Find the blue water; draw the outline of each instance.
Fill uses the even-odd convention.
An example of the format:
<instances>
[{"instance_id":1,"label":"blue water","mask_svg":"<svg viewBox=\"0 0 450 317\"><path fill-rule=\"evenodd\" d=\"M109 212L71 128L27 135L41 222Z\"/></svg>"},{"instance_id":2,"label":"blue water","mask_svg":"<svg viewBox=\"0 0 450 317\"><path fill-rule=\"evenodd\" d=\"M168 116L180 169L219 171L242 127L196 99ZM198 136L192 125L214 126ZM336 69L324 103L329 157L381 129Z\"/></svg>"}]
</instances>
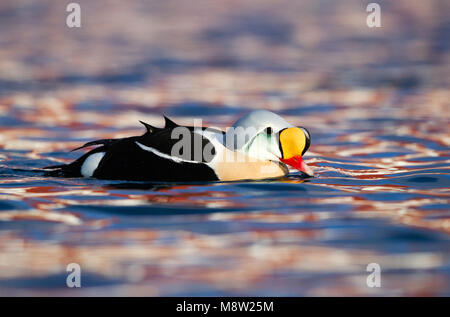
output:
<instances>
[{"instance_id":1,"label":"blue water","mask_svg":"<svg viewBox=\"0 0 450 317\"><path fill-rule=\"evenodd\" d=\"M8 24L8 32L1 32L0 68L0 295L115 296L207 295L302 296L342 295L347 296L450 296L450 169L448 81L445 62L450 54L445 43L448 15L442 2L401 1L381 3L386 24L380 29L366 30L364 8L349 1L285 1L281 3L242 1L231 6L200 0L194 4L163 2L132 2L107 9L87 1L79 1L86 19L82 28L74 31L58 24L63 7L52 7L51 1L19 5L8 1L0 5L0 26ZM268 109L311 131L312 141L304 160L316 170L313 179L294 173L282 178L264 181L171 184L43 177L42 167L76 159L82 152L68 151L94 139L131 136L143 133L139 119L160 126L164 113L180 124L191 124L193 119L203 119L203 124L224 129L246 112L259 108ZM66 287L67 264L78 263L82 271L82 288ZM381 268L381 288L366 285L368 263L378 263Z\"/></svg>"}]
</instances>

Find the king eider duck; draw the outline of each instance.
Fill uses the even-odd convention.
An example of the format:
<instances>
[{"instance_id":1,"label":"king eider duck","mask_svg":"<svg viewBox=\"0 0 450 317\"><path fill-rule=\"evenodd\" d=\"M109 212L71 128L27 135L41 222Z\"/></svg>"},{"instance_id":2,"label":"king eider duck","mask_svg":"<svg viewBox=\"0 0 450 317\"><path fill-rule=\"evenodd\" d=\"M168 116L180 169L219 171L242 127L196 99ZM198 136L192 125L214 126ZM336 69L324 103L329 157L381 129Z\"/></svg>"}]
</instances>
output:
<instances>
[{"instance_id":1,"label":"king eider duck","mask_svg":"<svg viewBox=\"0 0 450 317\"><path fill-rule=\"evenodd\" d=\"M312 171L303 160L303 156L310 146L310 135L307 129L291 125L278 115L267 110L255 110L236 121L226 132L213 128L189 126L180 126L165 116L165 128L155 127L141 121L147 131L142 135L116 139L103 139L89 142L73 151L92 146L98 146L71 163L46 167L48 176L77 177L92 177L100 179L143 181L182 182L255 180L281 177L287 175L290 167L312 176Z\"/></svg>"}]
</instances>

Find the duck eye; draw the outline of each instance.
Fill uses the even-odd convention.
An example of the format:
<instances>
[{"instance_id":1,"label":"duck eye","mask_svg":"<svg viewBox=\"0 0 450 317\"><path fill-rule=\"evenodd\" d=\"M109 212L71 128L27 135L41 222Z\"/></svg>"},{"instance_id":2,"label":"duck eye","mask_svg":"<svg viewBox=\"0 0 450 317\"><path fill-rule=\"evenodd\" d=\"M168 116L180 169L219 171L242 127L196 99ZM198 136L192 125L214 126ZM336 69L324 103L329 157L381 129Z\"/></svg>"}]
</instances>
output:
<instances>
[{"instance_id":1,"label":"duck eye","mask_svg":"<svg viewBox=\"0 0 450 317\"><path fill-rule=\"evenodd\" d=\"M270 127L269 127L265 129L265 133L268 135L272 135L273 131L274 130Z\"/></svg>"}]
</instances>

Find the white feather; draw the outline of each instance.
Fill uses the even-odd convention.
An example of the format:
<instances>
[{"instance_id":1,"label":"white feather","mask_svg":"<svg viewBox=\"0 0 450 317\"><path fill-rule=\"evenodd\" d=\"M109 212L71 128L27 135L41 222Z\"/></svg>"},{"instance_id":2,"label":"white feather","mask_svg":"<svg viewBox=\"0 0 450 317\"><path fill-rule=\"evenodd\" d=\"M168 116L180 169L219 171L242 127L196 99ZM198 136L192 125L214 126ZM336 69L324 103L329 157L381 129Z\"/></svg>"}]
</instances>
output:
<instances>
[{"instance_id":1,"label":"white feather","mask_svg":"<svg viewBox=\"0 0 450 317\"><path fill-rule=\"evenodd\" d=\"M171 156L161 152L151 147L146 146L136 141L136 144L142 149L146 151L150 152L163 158L171 160L177 163L187 162L190 163L201 163L201 162L189 160L186 160L176 156Z\"/></svg>"},{"instance_id":2,"label":"white feather","mask_svg":"<svg viewBox=\"0 0 450 317\"><path fill-rule=\"evenodd\" d=\"M85 177L91 177L94 173L98 166L101 160L104 156L106 152L100 152L92 154L86 158L81 167L81 174Z\"/></svg>"},{"instance_id":3,"label":"white feather","mask_svg":"<svg viewBox=\"0 0 450 317\"><path fill-rule=\"evenodd\" d=\"M240 150L246 147L250 141L265 129L271 127L274 133L276 133L283 129L288 128L293 126L280 116L272 112L265 110L254 110L239 119L233 124L232 129L227 130L227 139L235 140L230 144L226 144L226 146L233 150Z\"/></svg>"}]
</instances>

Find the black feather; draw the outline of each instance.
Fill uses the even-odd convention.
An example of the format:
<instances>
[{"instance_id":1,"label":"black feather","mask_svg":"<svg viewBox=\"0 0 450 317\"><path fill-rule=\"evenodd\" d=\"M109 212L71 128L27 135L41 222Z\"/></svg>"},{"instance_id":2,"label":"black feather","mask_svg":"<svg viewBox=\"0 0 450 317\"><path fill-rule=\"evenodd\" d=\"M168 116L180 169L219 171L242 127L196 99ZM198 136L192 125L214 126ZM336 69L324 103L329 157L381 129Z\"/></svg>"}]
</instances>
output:
<instances>
[{"instance_id":1,"label":"black feather","mask_svg":"<svg viewBox=\"0 0 450 317\"><path fill-rule=\"evenodd\" d=\"M214 181L219 179L213 169L207 165L213 158L216 152L209 140L198 133L194 133L194 127L185 127L190 135L192 148L183 149L175 155L187 161L179 162L168 159L154 153L142 149L139 144L153 148L166 155L173 156L172 151L174 145L180 141L172 138L173 129L180 126L165 116L165 128L156 128L144 122L140 121L145 127L147 132L142 135L118 139L105 139L89 142L75 150L94 145L103 145L94 148L69 164L48 166L45 176L58 177L82 177L81 169L85 161L90 155L101 152L105 153L94 172L92 176L101 179L139 180L150 181ZM206 156L202 152L196 151L195 144L201 144L202 149L209 149ZM198 153L203 154L197 158Z\"/></svg>"},{"instance_id":2,"label":"black feather","mask_svg":"<svg viewBox=\"0 0 450 317\"><path fill-rule=\"evenodd\" d=\"M44 167L41 169L60 169L66 166L66 164L60 164L58 165L53 165Z\"/></svg>"},{"instance_id":3,"label":"black feather","mask_svg":"<svg viewBox=\"0 0 450 317\"><path fill-rule=\"evenodd\" d=\"M178 127L179 125L174 122L170 119L168 117L164 116L165 122L165 126L166 130L168 128L170 129Z\"/></svg>"},{"instance_id":4,"label":"black feather","mask_svg":"<svg viewBox=\"0 0 450 317\"><path fill-rule=\"evenodd\" d=\"M146 129L149 134L153 133L158 130L160 130L160 128L155 127L149 124L139 120L140 123L144 125Z\"/></svg>"},{"instance_id":5,"label":"black feather","mask_svg":"<svg viewBox=\"0 0 450 317\"><path fill-rule=\"evenodd\" d=\"M100 139L102 140L97 140L86 143L83 145L79 147L72 150L70 151L72 152L76 151L80 149L94 145L102 145L107 146L112 144L114 140L115 139Z\"/></svg>"}]
</instances>

